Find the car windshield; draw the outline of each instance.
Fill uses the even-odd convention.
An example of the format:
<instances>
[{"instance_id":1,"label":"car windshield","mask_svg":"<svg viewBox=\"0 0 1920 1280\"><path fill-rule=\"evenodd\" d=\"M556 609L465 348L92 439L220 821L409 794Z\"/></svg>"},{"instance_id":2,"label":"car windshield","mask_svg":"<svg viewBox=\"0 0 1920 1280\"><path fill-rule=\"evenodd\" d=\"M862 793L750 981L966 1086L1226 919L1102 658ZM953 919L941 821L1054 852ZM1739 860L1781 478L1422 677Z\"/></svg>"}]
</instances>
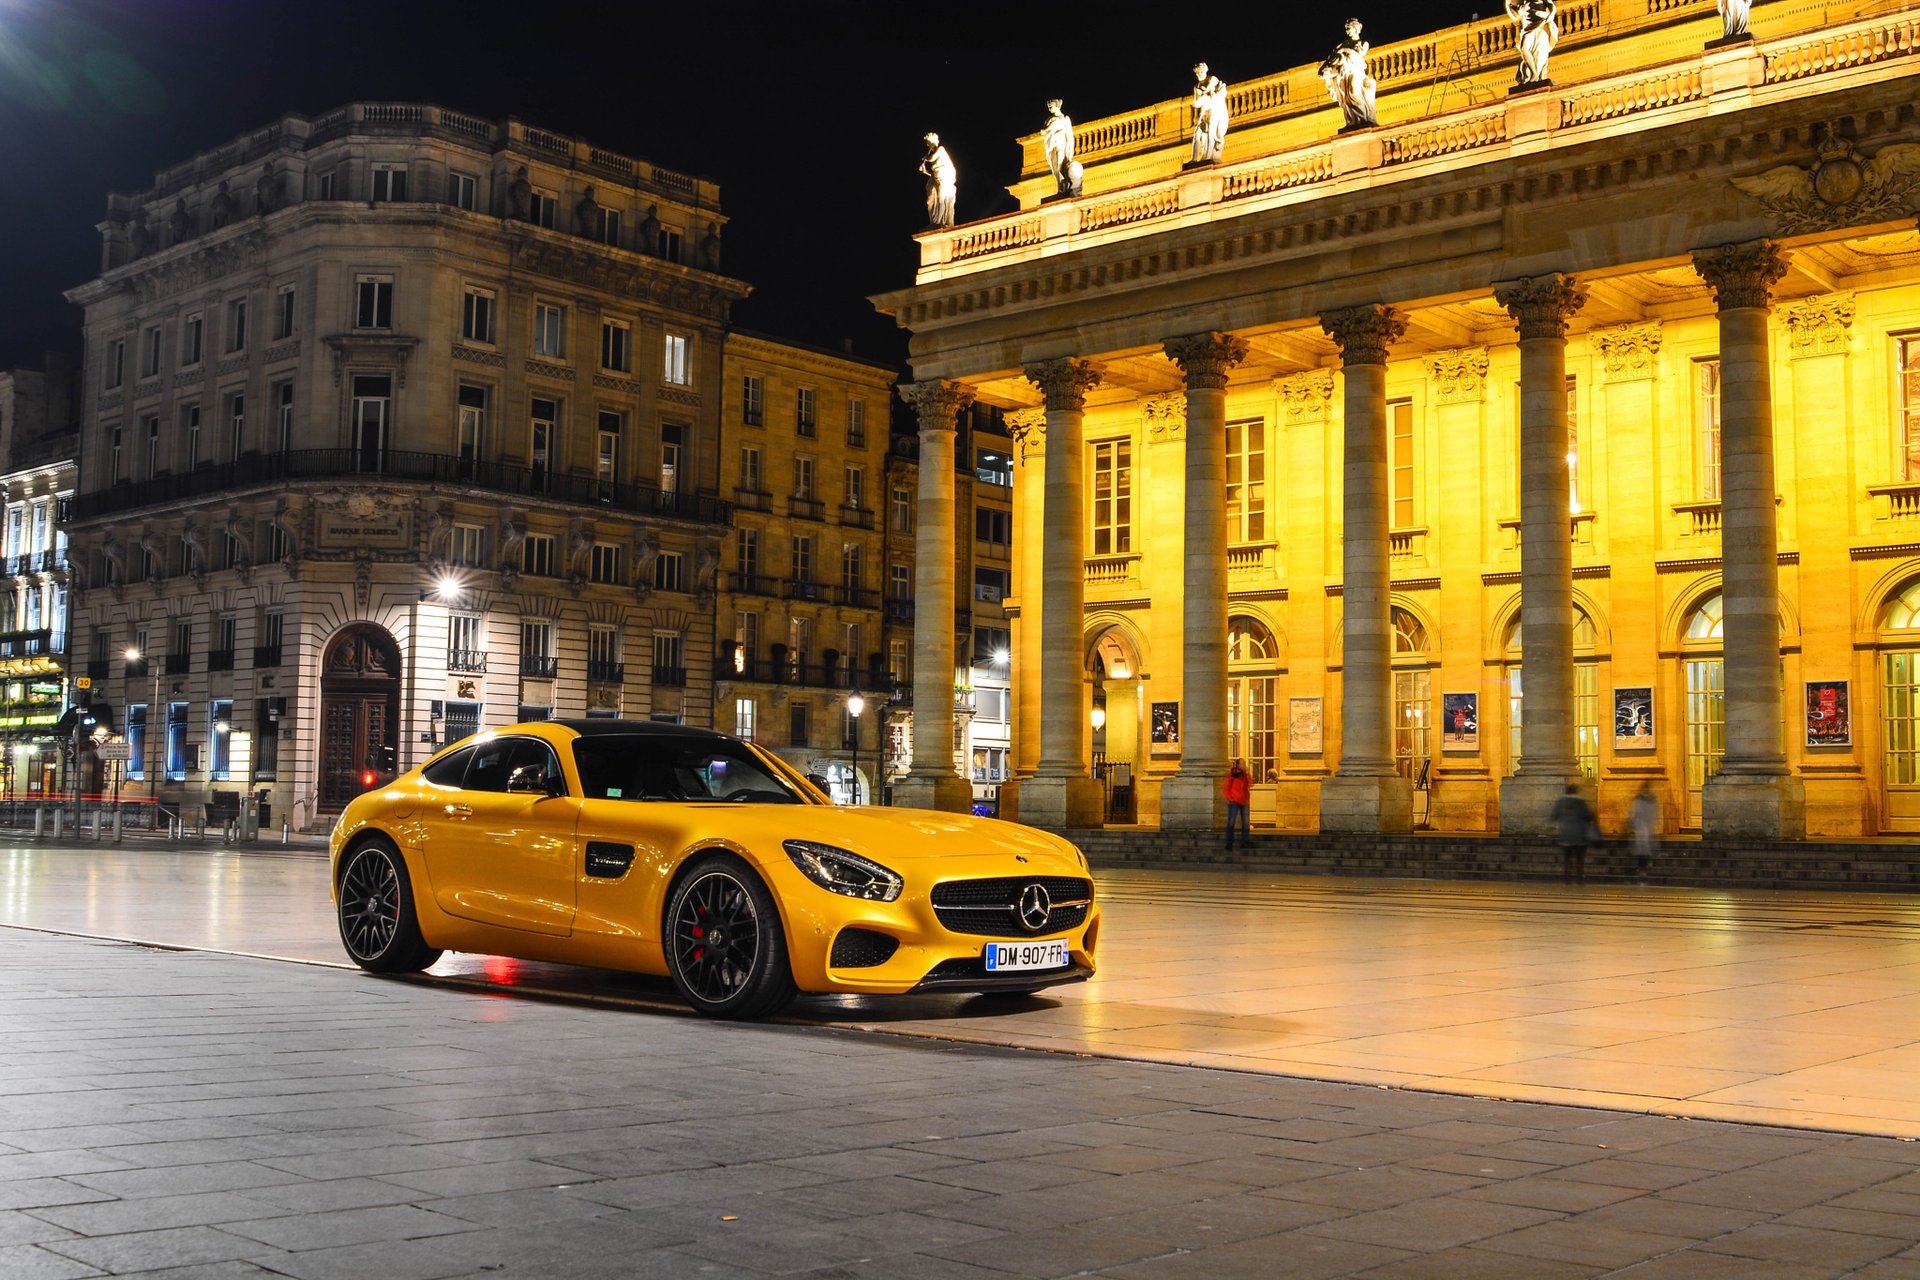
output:
<instances>
[{"instance_id":1,"label":"car windshield","mask_svg":"<svg viewBox=\"0 0 1920 1280\"><path fill-rule=\"evenodd\" d=\"M572 747L586 798L644 801L687 801L800 804L806 800L742 744L723 739L665 735L596 734L577 738Z\"/></svg>"}]
</instances>

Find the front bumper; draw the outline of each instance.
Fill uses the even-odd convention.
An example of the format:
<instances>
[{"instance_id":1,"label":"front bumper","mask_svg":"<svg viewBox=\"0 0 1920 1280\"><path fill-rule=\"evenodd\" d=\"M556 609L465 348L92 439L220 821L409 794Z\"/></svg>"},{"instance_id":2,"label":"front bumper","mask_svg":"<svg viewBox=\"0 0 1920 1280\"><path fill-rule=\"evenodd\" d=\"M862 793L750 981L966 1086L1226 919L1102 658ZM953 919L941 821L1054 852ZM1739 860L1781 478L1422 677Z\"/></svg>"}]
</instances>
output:
<instances>
[{"instance_id":1,"label":"front bumper","mask_svg":"<svg viewBox=\"0 0 1920 1280\"><path fill-rule=\"evenodd\" d=\"M947 991L985 992L1004 991L1035 991L1043 988L1089 980L1094 971L1091 965L1076 962L1063 969L1044 971L1028 971L988 974L979 959L968 962L945 961L912 988L913 993Z\"/></svg>"}]
</instances>

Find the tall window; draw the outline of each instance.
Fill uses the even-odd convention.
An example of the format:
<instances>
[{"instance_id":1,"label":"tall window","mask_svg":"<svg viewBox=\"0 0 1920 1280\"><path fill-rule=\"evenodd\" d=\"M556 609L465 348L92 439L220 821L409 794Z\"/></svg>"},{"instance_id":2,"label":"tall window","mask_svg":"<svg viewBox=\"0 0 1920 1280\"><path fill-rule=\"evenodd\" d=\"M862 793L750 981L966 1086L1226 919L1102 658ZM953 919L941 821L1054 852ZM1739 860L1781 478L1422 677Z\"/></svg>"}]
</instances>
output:
<instances>
[{"instance_id":1,"label":"tall window","mask_svg":"<svg viewBox=\"0 0 1920 1280\"><path fill-rule=\"evenodd\" d=\"M682 424L668 423L661 427L661 456L660 489L663 494L670 495L677 493L683 447L686 429Z\"/></svg>"},{"instance_id":2,"label":"tall window","mask_svg":"<svg viewBox=\"0 0 1920 1280\"><path fill-rule=\"evenodd\" d=\"M521 627L522 672L529 671L529 660L533 660L531 665L537 668L554 657L553 640L553 623L547 620L523 620Z\"/></svg>"},{"instance_id":3,"label":"tall window","mask_svg":"<svg viewBox=\"0 0 1920 1280\"><path fill-rule=\"evenodd\" d=\"M1394 701L1393 727L1396 769L1415 783L1421 780L1430 758L1430 721L1431 703L1428 634L1414 614L1395 606L1389 611L1394 643L1393 663Z\"/></svg>"},{"instance_id":4,"label":"tall window","mask_svg":"<svg viewBox=\"0 0 1920 1280\"><path fill-rule=\"evenodd\" d=\"M475 176L456 172L452 172L449 181L449 202L453 207L468 211L477 211L477 182Z\"/></svg>"},{"instance_id":5,"label":"tall window","mask_svg":"<svg viewBox=\"0 0 1920 1280\"><path fill-rule=\"evenodd\" d=\"M1131 442L1126 440L1096 442L1092 450L1093 482L1092 488L1093 554L1099 556L1130 553L1131 547Z\"/></svg>"},{"instance_id":6,"label":"tall window","mask_svg":"<svg viewBox=\"0 0 1920 1280\"><path fill-rule=\"evenodd\" d=\"M682 552L660 552L654 561L654 584L657 590L679 592L686 590L685 558Z\"/></svg>"},{"instance_id":7,"label":"tall window","mask_svg":"<svg viewBox=\"0 0 1920 1280\"><path fill-rule=\"evenodd\" d=\"M142 703L126 707L125 738L129 748L129 755L125 771L127 779L140 780L146 778L146 724L148 707Z\"/></svg>"},{"instance_id":8,"label":"tall window","mask_svg":"<svg viewBox=\"0 0 1920 1280\"><path fill-rule=\"evenodd\" d=\"M1248 543L1266 542L1266 432L1263 418L1226 423L1226 512L1230 541ZM1263 771L1253 776L1264 777Z\"/></svg>"},{"instance_id":9,"label":"tall window","mask_svg":"<svg viewBox=\"0 0 1920 1280\"><path fill-rule=\"evenodd\" d=\"M187 735L190 704L184 701L168 702L166 732L166 774L169 781L185 781L187 774Z\"/></svg>"},{"instance_id":10,"label":"tall window","mask_svg":"<svg viewBox=\"0 0 1920 1280\"><path fill-rule=\"evenodd\" d=\"M631 352L632 332L631 325L625 321L603 318L601 362L602 368L616 372L631 372Z\"/></svg>"},{"instance_id":11,"label":"tall window","mask_svg":"<svg viewBox=\"0 0 1920 1280\"><path fill-rule=\"evenodd\" d=\"M364 275L356 277L355 288L356 299L355 314L355 328L389 330L392 326L394 282L391 276Z\"/></svg>"},{"instance_id":12,"label":"tall window","mask_svg":"<svg viewBox=\"0 0 1920 1280\"><path fill-rule=\"evenodd\" d=\"M619 632L612 626L595 624L589 626L588 679L605 682L615 682L623 677Z\"/></svg>"},{"instance_id":13,"label":"tall window","mask_svg":"<svg viewBox=\"0 0 1920 1280\"><path fill-rule=\"evenodd\" d=\"M530 400L529 463L533 488L544 492L550 482L553 468L557 461L556 454L559 409L557 401L536 396Z\"/></svg>"},{"instance_id":14,"label":"tall window","mask_svg":"<svg viewBox=\"0 0 1920 1280\"><path fill-rule=\"evenodd\" d=\"M243 451L245 440L246 406L244 393L236 393L227 398L227 422L229 443L228 460L237 459Z\"/></svg>"},{"instance_id":15,"label":"tall window","mask_svg":"<svg viewBox=\"0 0 1920 1280\"><path fill-rule=\"evenodd\" d=\"M596 481L601 501L611 502L619 479L619 457L620 441L624 424L624 415L618 412L602 410L599 414L596 448Z\"/></svg>"},{"instance_id":16,"label":"tall window","mask_svg":"<svg viewBox=\"0 0 1920 1280\"><path fill-rule=\"evenodd\" d=\"M894 487L891 493L891 510L890 521L892 529L897 532L910 531L912 527L913 505L913 495L909 489L902 487Z\"/></svg>"},{"instance_id":17,"label":"tall window","mask_svg":"<svg viewBox=\"0 0 1920 1280\"><path fill-rule=\"evenodd\" d=\"M1416 526L1413 413L1412 401L1401 400L1388 403L1391 524L1396 530Z\"/></svg>"},{"instance_id":18,"label":"tall window","mask_svg":"<svg viewBox=\"0 0 1920 1280\"><path fill-rule=\"evenodd\" d=\"M1920 480L1920 336L1900 336L1896 341L1896 402L1898 406L1901 464L1900 478L1910 481Z\"/></svg>"},{"instance_id":19,"label":"tall window","mask_svg":"<svg viewBox=\"0 0 1920 1280\"><path fill-rule=\"evenodd\" d=\"M590 578L595 583L616 584L621 583L621 548L616 544L596 542L591 548L590 559Z\"/></svg>"},{"instance_id":20,"label":"tall window","mask_svg":"<svg viewBox=\"0 0 1920 1280\"><path fill-rule=\"evenodd\" d=\"M215 780L229 780L231 776L231 746L233 726L233 703L231 699L214 699L210 704L208 729L209 735L210 777Z\"/></svg>"},{"instance_id":21,"label":"tall window","mask_svg":"<svg viewBox=\"0 0 1920 1280\"><path fill-rule=\"evenodd\" d=\"M275 340L290 338L294 333L296 318L296 287L289 284L280 287L276 293L274 335Z\"/></svg>"},{"instance_id":22,"label":"tall window","mask_svg":"<svg viewBox=\"0 0 1920 1280\"><path fill-rule=\"evenodd\" d=\"M796 387L796 433L801 436L812 437L816 434L815 393L814 387Z\"/></svg>"},{"instance_id":23,"label":"tall window","mask_svg":"<svg viewBox=\"0 0 1920 1280\"><path fill-rule=\"evenodd\" d=\"M889 571L889 598L900 601L906 601L912 599L912 571L908 565L895 563L891 565Z\"/></svg>"},{"instance_id":24,"label":"tall window","mask_svg":"<svg viewBox=\"0 0 1920 1280\"><path fill-rule=\"evenodd\" d=\"M864 448L866 443L866 401L861 398L850 398L847 405L847 443L849 447Z\"/></svg>"},{"instance_id":25,"label":"tall window","mask_svg":"<svg viewBox=\"0 0 1920 1280\"><path fill-rule=\"evenodd\" d=\"M1574 715L1576 756L1581 772L1591 779L1598 777L1600 719L1596 649L1597 630L1590 616L1577 605L1573 608L1574 680ZM1508 633L1506 649L1506 674L1508 689L1508 773L1517 772L1522 750L1523 697L1521 628L1517 619Z\"/></svg>"},{"instance_id":26,"label":"tall window","mask_svg":"<svg viewBox=\"0 0 1920 1280\"><path fill-rule=\"evenodd\" d=\"M485 670L486 658L482 615L469 613L454 613L449 615L449 639L448 668L453 671L474 672Z\"/></svg>"},{"instance_id":27,"label":"tall window","mask_svg":"<svg viewBox=\"0 0 1920 1280\"><path fill-rule=\"evenodd\" d=\"M485 444L488 394L485 387L463 384L458 387L457 450L460 476L467 477L473 475L477 462L485 456Z\"/></svg>"},{"instance_id":28,"label":"tall window","mask_svg":"<svg viewBox=\"0 0 1920 1280\"><path fill-rule=\"evenodd\" d=\"M449 557L452 564L460 567L481 568L486 566L487 529L482 525L455 524L451 534Z\"/></svg>"},{"instance_id":29,"label":"tall window","mask_svg":"<svg viewBox=\"0 0 1920 1280\"><path fill-rule=\"evenodd\" d=\"M126 341L123 337L111 341L107 344L102 383L104 389L112 390L122 386L124 379Z\"/></svg>"},{"instance_id":30,"label":"tall window","mask_svg":"<svg viewBox=\"0 0 1920 1280\"><path fill-rule=\"evenodd\" d=\"M670 385L686 386L691 384L691 340L688 336L669 332L664 337L663 381Z\"/></svg>"},{"instance_id":31,"label":"tall window","mask_svg":"<svg viewBox=\"0 0 1920 1280\"><path fill-rule=\"evenodd\" d=\"M763 491L762 450L754 446L742 446L740 455L741 459L740 488L746 491L756 493Z\"/></svg>"},{"instance_id":32,"label":"tall window","mask_svg":"<svg viewBox=\"0 0 1920 1280\"><path fill-rule=\"evenodd\" d=\"M756 724L756 701L751 697L742 697L735 700L735 716L734 735L742 740L750 741L754 739Z\"/></svg>"},{"instance_id":33,"label":"tall window","mask_svg":"<svg viewBox=\"0 0 1920 1280\"><path fill-rule=\"evenodd\" d=\"M742 420L744 425L761 426L764 420L764 384L762 378L754 375L743 375L743 397Z\"/></svg>"},{"instance_id":34,"label":"tall window","mask_svg":"<svg viewBox=\"0 0 1920 1280\"><path fill-rule=\"evenodd\" d=\"M796 535L792 541L791 577L794 582L805 583L813 581L814 554L814 538L810 535Z\"/></svg>"},{"instance_id":35,"label":"tall window","mask_svg":"<svg viewBox=\"0 0 1920 1280\"><path fill-rule=\"evenodd\" d=\"M1009 554L1011 530L1011 512L997 508L982 506L976 508L976 540L986 545L989 554L1002 557Z\"/></svg>"},{"instance_id":36,"label":"tall window","mask_svg":"<svg viewBox=\"0 0 1920 1280\"><path fill-rule=\"evenodd\" d=\"M157 376L160 372L162 353L162 328L158 325L148 326L143 332L141 340L140 373L141 378L149 378Z\"/></svg>"},{"instance_id":37,"label":"tall window","mask_svg":"<svg viewBox=\"0 0 1920 1280\"><path fill-rule=\"evenodd\" d=\"M184 462L186 469L190 470L198 466L201 459L201 443L200 439L201 421L201 412L198 403L184 407L182 414L183 434L185 438L186 456Z\"/></svg>"},{"instance_id":38,"label":"tall window","mask_svg":"<svg viewBox=\"0 0 1920 1280\"><path fill-rule=\"evenodd\" d=\"M553 576L555 571L555 540L552 535L528 535L522 543L522 567L525 574L541 576Z\"/></svg>"},{"instance_id":39,"label":"tall window","mask_svg":"<svg viewBox=\"0 0 1920 1280\"><path fill-rule=\"evenodd\" d=\"M756 612L742 610L736 612L736 626L734 639L736 643L735 672L744 675L750 670L749 664L759 655L760 615Z\"/></svg>"},{"instance_id":40,"label":"tall window","mask_svg":"<svg viewBox=\"0 0 1920 1280\"><path fill-rule=\"evenodd\" d=\"M277 440L279 451L283 453L289 451L292 446L294 401L294 384L290 381L278 383L273 390L276 416Z\"/></svg>"},{"instance_id":41,"label":"tall window","mask_svg":"<svg viewBox=\"0 0 1920 1280\"><path fill-rule=\"evenodd\" d=\"M1696 361L1694 365L1696 429L1696 461L1700 483L1699 496L1705 500L1719 500L1721 496L1721 367L1718 359Z\"/></svg>"},{"instance_id":42,"label":"tall window","mask_svg":"<svg viewBox=\"0 0 1920 1280\"><path fill-rule=\"evenodd\" d=\"M407 200L407 171L405 165L391 164L375 164L372 168L372 201L377 202L398 202Z\"/></svg>"},{"instance_id":43,"label":"tall window","mask_svg":"<svg viewBox=\"0 0 1920 1280\"><path fill-rule=\"evenodd\" d=\"M1265 781L1277 769L1278 733L1276 714L1276 693L1279 652L1273 632L1257 619L1245 615L1229 618L1227 652L1229 669L1227 713L1230 758L1245 759L1254 781Z\"/></svg>"},{"instance_id":44,"label":"tall window","mask_svg":"<svg viewBox=\"0 0 1920 1280\"><path fill-rule=\"evenodd\" d=\"M1717 593L1700 602L1690 617L1682 639L1685 700L1686 821L1689 826L1700 825L1705 780L1718 771L1725 747L1725 698L1723 645L1723 600Z\"/></svg>"},{"instance_id":45,"label":"tall window","mask_svg":"<svg viewBox=\"0 0 1920 1280\"><path fill-rule=\"evenodd\" d=\"M741 585L749 590L755 589L753 580L760 574L760 531L749 528L738 528L736 532L736 553L737 569L743 580Z\"/></svg>"},{"instance_id":46,"label":"tall window","mask_svg":"<svg viewBox=\"0 0 1920 1280\"><path fill-rule=\"evenodd\" d=\"M1578 409L1577 384L1573 375L1566 377L1566 418L1567 426L1570 510L1577 515L1590 505L1589 485L1584 481L1581 460L1584 455L1584 441L1582 435L1582 422Z\"/></svg>"},{"instance_id":47,"label":"tall window","mask_svg":"<svg viewBox=\"0 0 1920 1280\"><path fill-rule=\"evenodd\" d=\"M566 357L566 330L567 312L563 305L545 302L536 302L534 310L533 354L561 360Z\"/></svg>"},{"instance_id":48,"label":"tall window","mask_svg":"<svg viewBox=\"0 0 1920 1280\"><path fill-rule=\"evenodd\" d=\"M193 313L186 317L182 325L181 348L181 358L180 362L183 367L192 367L201 363L203 350L204 322L202 313Z\"/></svg>"},{"instance_id":49,"label":"tall window","mask_svg":"<svg viewBox=\"0 0 1920 1280\"><path fill-rule=\"evenodd\" d=\"M536 190L531 193L529 209L529 222L542 228L551 229L555 228L558 203L556 194L552 192Z\"/></svg>"},{"instance_id":50,"label":"tall window","mask_svg":"<svg viewBox=\"0 0 1920 1280\"><path fill-rule=\"evenodd\" d=\"M603 207L599 207L597 215L596 237L602 243L617 247L621 244L622 216L620 210Z\"/></svg>"},{"instance_id":51,"label":"tall window","mask_svg":"<svg viewBox=\"0 0 1920 1280\"><path fill-rule=\"evenodd\" d=\"M796 456L793 465L794 482L793 496L803 500L812 501L814 493L815 459L805 456Z\"/></svg>"},{"instance_id":52,"label":"tall window","mask_svg":"<svg viewBox=\"0 0 1920 1280\"><path fill-rule=\"evenodd\" d=\"M227 352L234 353L245 351L248 340L248 300L243 297L231 300L227 303L226 322Z\"/></svg>"},{"instance_id":53,"label":"tall window","mask_svg":"<svg viewBox=\"0 0 1920 1280\"><path fill-rule=\"evenodd\" d=\"M143 419L145 425L146 477L150 479L157 475L160 467L160 418L156 415L151 415Z\"/></svg>"},{"instance_id":54,"label":"tall window","mask_svg":"<svg viewBox=\"0 0 1920 1280\"><path fill-rule=\"evenodd\" d=\"M848 466L845 470L845 506L850 509L864 509L865 505L864 483L865 469L859 466Z\"/></svg>"},{"instance_id":55,"label":"tall window","mask_svg":"<svg viewBox=\"0 0 1920 1280\"><path fill-rule=\"evenodd\" d=\"M862 547L857 542L843 545L842 568L842 585L848 592L856 592L863 588L864 583Z\"/></svg>"},{"instance_id":56,"label":"tall window","mask_svg":"<svg viewBox=\"0 0 1920 1280\"><path fill-rule=\"evenodd\" d=\"M682 638L678 633L656 632L654 639L654 683L665 685L685 685L686 675L683 658Z\"/></svg>"},{"instance_id":57,"label":"tall window","mask_svg":"<svg viewBox=\"0 0 1920 1280\"><path fill-rule=\"evenodd\" d=\"M356 470L370 472L383 471L392 423L391 378L385 375L355 375L352 380L352 421L354 464Z\"/></svg>"},{"instance_id":58,"label":"tall window","mask_svg":"<svg viewBox=\"0 0 1920 1280\"><path fill-rule=\"evenodd\" d=\"M495 297L494 291L466 285L463 292L462 315L462 336L465 341L490 345L493 341L494 327Z\"/></svg>"}]
</instances>

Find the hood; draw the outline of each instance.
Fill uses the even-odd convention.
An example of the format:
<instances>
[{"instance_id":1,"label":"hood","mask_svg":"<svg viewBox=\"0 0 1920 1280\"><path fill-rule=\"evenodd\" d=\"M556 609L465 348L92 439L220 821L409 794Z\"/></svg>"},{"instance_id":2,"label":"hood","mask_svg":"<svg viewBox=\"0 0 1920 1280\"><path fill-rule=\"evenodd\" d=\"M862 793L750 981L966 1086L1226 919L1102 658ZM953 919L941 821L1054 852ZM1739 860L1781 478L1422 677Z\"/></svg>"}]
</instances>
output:
<instances>
[{"instance_id":1,"label":"hood","mask_svg":"<svg viewBox=\"0 0 1920 1280\"><path fill-rule=\"evenodd\" d=\"M931 864L983 855L1026 856L1036 874L1086 875L1086 864L1077 847L1061 837L1013 822L938 811L884 807L843 807L832 810L832 822L821 824L821 834L813 838L837 844L890 865Z\"/></svg>"}]
</instances>

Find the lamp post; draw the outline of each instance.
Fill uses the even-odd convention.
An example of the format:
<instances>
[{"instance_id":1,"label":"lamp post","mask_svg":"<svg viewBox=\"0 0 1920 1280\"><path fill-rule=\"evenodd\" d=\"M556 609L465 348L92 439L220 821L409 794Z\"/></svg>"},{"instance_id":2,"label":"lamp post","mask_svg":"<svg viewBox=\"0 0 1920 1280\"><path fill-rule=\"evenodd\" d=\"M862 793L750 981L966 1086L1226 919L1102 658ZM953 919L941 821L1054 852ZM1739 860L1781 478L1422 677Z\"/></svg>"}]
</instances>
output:
<instances>
[{"instance_id":1,"label":"lamp post","mask_svg":"<svg viewBox=\"0 0 1920 1280\"><path fill-rule=\"evenodd\" d=\"M865 707L865 700L862 694L856 691L849 696L846 709L853 720L853 746L852 751L854 771L853 778L854 802L857 806L860 801L859 776L859 742L861 717Z\"/></svg>"}]
</instances>

